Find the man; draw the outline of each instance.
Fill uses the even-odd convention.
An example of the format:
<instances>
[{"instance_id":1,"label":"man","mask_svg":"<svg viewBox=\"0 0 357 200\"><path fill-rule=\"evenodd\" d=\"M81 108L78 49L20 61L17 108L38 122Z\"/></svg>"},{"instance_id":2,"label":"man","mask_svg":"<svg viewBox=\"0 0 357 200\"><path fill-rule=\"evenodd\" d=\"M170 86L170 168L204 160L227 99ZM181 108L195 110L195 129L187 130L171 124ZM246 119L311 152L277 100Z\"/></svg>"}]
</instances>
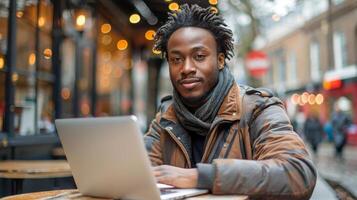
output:
<instances>
[{"instance_id":1,"label":"man","mask_svg":"<svg viewBox=\"0 0 357 200\"><path fill-rule=\"evenodd\" d=\"M339 101L337 101L334 105L334 113L332 113L331 119L331 123L333 131L333 135L335 147L335 154L337 158L343 158L343 150L347 142L347 136L348 128L352 122L348 115L343 112L340 107L341 107Z\"/></svg>"},{"instance_id":2,"label":"man","mask_svg":"<svg viewBox=\"0 0 357 200\"><path fill-rule=\"evenodd\" d=\"M230 59L233 53L232 32L227 28L222 18L211 12L209 8L204 9L196 5L191 6L183 5L178 12L170 14L167 22L157 32L155 38L156 44L155 48L161 51L168 61L170 76L173 87L173 97L164 98L160 107L160 111L152 122L149 130L144 139L154 168L154 173L158 182L173 185L180 188L207 188L214 194L244 194L255 198L308 199L313 191L316 179L316 172L302 141L293 131L281 101L271 95L268 91L263 89L259 90L238 85L234 82L234 78L225 64L225 59Z\"/></svg>"},{"instance_id":3,"label":"man","mask_svg":"<svg viewBox=\"0 0 357 200\"><path fill-rule=\"evenodd\" d=\"M305 120L304 127L304 131L305 137L307 141L311 146L312 149L315 156L317 156L318 150L319 145L323 138L324 133L322 124L321 123L318 117L317 113L309 113L307 119Z\"/></svg>"}]
</instances>

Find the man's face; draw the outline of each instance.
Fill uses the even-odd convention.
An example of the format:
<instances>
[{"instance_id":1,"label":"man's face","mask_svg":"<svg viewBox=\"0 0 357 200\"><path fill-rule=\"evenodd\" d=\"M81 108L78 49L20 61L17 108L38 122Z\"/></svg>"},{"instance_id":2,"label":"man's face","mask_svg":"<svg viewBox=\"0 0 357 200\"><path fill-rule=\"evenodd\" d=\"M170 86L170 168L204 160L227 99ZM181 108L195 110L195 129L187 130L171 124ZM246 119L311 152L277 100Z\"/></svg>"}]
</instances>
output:
<instances>
[{"instance_id":1,"label":"man's face","mask_svg":"<svg viewBox=\"0 0 357 200\"><path fill-rule=\"evenodd\" d=\"M214 36L206 29L194 27L185 27L177 30L170 36L167 46L167 56L169 67L171 81L174 87L187 103L194 106L200 106L197 104L202 103L203 98L217 83L219 70L223 68L224 64L224 53L217 53L217 45Z\"/></svg>"}]
</instances>

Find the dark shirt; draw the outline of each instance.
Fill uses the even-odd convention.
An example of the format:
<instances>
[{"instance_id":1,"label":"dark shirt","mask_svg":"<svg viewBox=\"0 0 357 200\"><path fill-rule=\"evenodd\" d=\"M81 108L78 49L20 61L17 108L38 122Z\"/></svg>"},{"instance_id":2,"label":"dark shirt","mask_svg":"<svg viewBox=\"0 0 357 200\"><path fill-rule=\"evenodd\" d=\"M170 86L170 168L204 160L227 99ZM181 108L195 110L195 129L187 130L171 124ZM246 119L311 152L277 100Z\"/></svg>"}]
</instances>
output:
<instances>
[{"instance_id":1,"label":"dark shirt","mask_svg":"<svg viewBox=\"0 0 357 200\"><path fill-rule=\"evenodd\" d=\"M192 157L191 164L192 162L192 167L195 168L197 163L200 163L203 155L204 145L206 137L207 136L203 136L196 134L192 133L191 135L192 149Z\"/></svg>"}]
</instances>

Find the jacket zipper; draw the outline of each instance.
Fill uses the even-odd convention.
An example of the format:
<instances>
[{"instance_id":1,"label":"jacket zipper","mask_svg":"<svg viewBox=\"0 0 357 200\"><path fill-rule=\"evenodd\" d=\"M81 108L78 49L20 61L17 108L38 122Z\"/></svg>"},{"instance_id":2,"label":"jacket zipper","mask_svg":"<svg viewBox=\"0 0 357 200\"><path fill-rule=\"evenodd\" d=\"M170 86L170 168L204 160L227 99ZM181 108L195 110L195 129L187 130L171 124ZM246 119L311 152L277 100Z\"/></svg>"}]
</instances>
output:
<instances>
[{"instance_id":1,"label":"jacket zipper","mask_svg":"<svg viewBox=\"0 0 357 200\"><path fill-rule=\"evenodd\" d=\"M176 142L183 152L189 167L190 169L191 167L191 162L187 151L183 145L176 137L171 131L172 130L168 130L166 127L165 129L169 134L175 142Z\"/></svg>"}]
</instances>

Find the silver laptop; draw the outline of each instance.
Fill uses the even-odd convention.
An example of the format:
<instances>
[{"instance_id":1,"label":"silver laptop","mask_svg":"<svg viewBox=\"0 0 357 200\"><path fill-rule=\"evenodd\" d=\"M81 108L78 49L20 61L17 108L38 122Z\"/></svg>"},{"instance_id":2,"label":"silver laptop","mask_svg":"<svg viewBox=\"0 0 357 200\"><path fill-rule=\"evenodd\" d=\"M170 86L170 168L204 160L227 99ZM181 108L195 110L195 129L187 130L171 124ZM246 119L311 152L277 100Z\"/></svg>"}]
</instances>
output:
<instances>
[{"instance_id":1,"label":"silver laptop","mask_svg":"<svg viewBox=\"0 0 357 200\"><path fill-rule=\"evenodd\" d=\"M207 190L191 189L177 189L164 186L160 189L157 185L154 177L152 173L150 162L144 145L142 133L141 133L135 116L123 116L121 117L87 118L65 119L59 119L55 121L57 130L73 175L77 187L82 194L91 196L112 198L119 199L134 199L138 200L143 199L153 200L160 199L180 199L201 194L207 193Z\"/></svg>"}]
</instances>

